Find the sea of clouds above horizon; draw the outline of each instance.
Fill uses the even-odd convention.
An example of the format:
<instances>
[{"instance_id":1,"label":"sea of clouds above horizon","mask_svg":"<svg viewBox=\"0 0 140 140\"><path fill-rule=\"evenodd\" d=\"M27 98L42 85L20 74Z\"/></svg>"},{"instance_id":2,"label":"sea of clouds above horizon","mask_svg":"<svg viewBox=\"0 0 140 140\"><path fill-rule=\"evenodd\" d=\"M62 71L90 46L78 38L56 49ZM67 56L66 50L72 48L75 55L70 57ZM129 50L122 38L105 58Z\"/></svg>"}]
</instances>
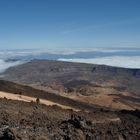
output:
<instances>
[{"instance_id":1,"label":"sea of clouds above horizon","mask_svg":"<svg viewBox=\"0 0 140 140\"><path fill-rule=\"evenodd\" d=\"M140 56L133 56L129 57L128 55L128 57L124 56L126 57L120 56L112 56L110 57L102 57L90 59L58 59L61 61L73 62L84 63L94 64L105 65L120 67L127 68L135 68L133 69L137 68L140 69Z\"/></svg>"},{"instance_id":2,"label":"sea of clouds above horizon","mask_svg":"<svg viewBox=\"0 0 140 140\"><path fill-rule=\"evenodd\" d=\"M140 48L132 49L134 48L128 49L110 49L95 48L91 49L77 49L54 50L47 50L49 49L41 50L14 50L0 51L0 72L4 72L7 68L19 65L30 61L34 59L38 59L55 60L72 62L89 63L93 64L97 64L121 67L128 68L140 68Z\"/></svg>"}]
</instances>

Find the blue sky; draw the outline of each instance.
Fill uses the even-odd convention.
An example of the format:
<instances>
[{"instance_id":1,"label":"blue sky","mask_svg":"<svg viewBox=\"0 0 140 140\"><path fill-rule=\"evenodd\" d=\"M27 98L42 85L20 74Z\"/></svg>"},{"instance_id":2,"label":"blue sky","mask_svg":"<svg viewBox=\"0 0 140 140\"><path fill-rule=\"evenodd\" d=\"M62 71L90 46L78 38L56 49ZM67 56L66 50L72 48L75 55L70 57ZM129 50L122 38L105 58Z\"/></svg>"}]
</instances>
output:
<instances>
[{"instance_id":1,"label":"blue sky","mask_svg":"<svg viewBox=\"0 0 140 140\"><path fill-rule=\"evenodd\" d=\"M35 49L44 48L55 48L59 49L68 48L76 48L113 47L140 47L140 0L1 0L0 3L0 49L18 49L37 48Z\"/></svg>"}]
</instances>

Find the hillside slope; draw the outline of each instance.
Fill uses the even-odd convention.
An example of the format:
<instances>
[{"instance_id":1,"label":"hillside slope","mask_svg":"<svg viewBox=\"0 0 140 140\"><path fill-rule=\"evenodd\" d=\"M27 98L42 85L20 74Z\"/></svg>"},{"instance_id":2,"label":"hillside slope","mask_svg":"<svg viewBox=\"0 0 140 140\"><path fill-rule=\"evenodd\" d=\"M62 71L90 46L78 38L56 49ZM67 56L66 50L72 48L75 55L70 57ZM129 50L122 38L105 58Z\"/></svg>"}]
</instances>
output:
<instances>
[{"instance_id":1,"label":"hillside slope","mask_svg":"<svg viewBox=\"0 0 140 140\"><path fill-rule=\"evenodd\" d=\"M56 106L51 107L35 103L28 103L4 99L0 99L0 115L1 113L0 122L0 140L57 140L55 139L62 140L119 140L140 140L140 120L139 116L140 112L138 111L128 111L112 112L96 111L88 113L82 111L80 112L75 112L71 110L64 110Z\"/></svg>"},{"instance_id":2,"label":"hillside slope","mask_svg":"<svg viewBox=\"0 0 140 140\"><path fill-rule=\"evenodd\" d=\"M94 104L111 108L122 109L131 109L140 108L140 85L139 87L140 79L140 69L132 69L120 68L102 65L85 64L79 63L74 63L57 61L41 60L34 60L30 62L22 65L12 67L5 71L3 79L26 85L59 95L87 103Z\"/></svg>"}]
</instances>

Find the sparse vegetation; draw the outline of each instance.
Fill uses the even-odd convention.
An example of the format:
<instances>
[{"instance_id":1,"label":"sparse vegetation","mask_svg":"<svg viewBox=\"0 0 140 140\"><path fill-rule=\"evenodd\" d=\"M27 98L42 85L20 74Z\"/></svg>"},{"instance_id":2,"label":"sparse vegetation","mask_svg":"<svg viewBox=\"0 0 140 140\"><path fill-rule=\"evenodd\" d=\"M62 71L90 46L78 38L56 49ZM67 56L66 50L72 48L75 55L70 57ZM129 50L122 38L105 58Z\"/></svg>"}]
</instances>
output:
<instances>
[{"instance_id":1,"label":"sparse vegetation","mask_svg":"<svg viewBox=\"0 0 140 140\"><path fill-rule=\"evenodd\" d=\"M37 105L38 104L40 104L40 99L38 97L36 100Z\"/></svg>"}]
</instances>

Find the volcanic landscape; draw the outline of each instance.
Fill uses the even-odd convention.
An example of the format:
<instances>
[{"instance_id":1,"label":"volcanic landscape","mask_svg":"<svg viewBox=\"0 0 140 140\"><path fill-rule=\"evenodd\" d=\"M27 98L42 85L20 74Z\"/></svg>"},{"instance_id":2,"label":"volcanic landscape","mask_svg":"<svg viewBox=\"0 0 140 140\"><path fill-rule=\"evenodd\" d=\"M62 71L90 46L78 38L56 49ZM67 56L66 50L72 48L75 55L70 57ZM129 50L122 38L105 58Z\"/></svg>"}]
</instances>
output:
<instances>
[{"instance_id":1,"label":"volcanic landscape","mask_svg":"<svg viewBox=\"0 0 140 140\"><path fill-rule=\"evenodd\" d=\"M31 62L8 68L5 72L1 73L0 86L0 115L1 113L0 122L0 140L29 140L27 139L36 140L140 140L140 83L140 69L131 69L107 66L105 65L99 65L67 62L48 60L32 60Z\"/></svg>"}]
</instances>

